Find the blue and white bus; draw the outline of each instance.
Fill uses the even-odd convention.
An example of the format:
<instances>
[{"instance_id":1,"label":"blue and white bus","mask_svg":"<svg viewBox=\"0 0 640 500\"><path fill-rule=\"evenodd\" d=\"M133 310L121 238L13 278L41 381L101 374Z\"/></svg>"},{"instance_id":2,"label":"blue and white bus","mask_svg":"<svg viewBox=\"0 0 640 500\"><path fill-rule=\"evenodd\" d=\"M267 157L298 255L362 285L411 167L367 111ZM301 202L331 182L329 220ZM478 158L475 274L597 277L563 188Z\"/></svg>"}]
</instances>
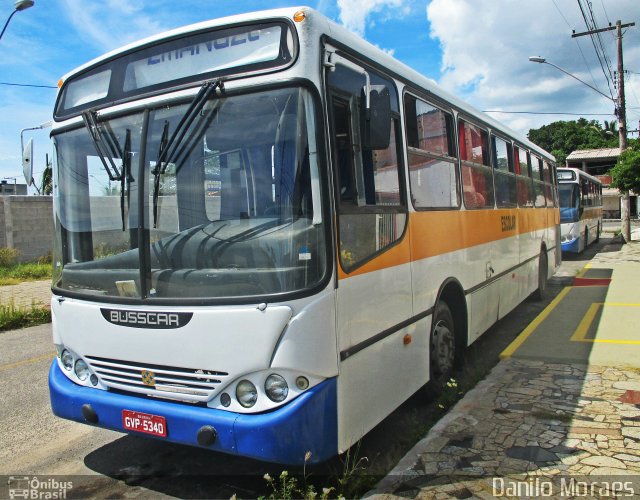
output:
<instances>
[{"instance_id":1,"label":"blue and white bus","mask_svg":"<svg viewBox=\"0 0 640 500\"><path fill-rule=\"evenodd\" d=\"M599 241L600 234L602 229L602 183L596 178L579 169L573 168L557 168L561 229L561 246L563 252L580 253L591 243Z\"/></svg>"},{"instance_id":2,"label":"blue and white bus","mask_svg":"<svg viewBox=\"0 0 640 500\"><path fill-rule=\"evenodd\" d=\"M525 138L438 88L434 83L308 7L267 11L200 23L134 43L84 65L63 78L55 107L52 134L55 150L54 178L55 246L53 264L53 337L58 353L49 373L51 401L55 415L87 424L279 463L320 462L348 449L426 383L435 389L445 385L462 350L532 293L542 293L559 260L559 222L553 157Z\"/></svg>"}]
</instances>

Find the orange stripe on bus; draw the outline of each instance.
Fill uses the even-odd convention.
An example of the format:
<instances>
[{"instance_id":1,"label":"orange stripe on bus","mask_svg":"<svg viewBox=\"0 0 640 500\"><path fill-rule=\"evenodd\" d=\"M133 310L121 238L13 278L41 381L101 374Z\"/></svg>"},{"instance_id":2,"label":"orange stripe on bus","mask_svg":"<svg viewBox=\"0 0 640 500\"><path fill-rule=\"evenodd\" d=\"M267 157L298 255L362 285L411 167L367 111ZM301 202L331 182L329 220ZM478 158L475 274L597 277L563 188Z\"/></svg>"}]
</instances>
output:
<instances>
[{"instance_id":1,"label":"orange stripe on bus","mask_svg":"<svg viewBox=\"0 0 640 500\"><path fill-rule=\"evenodd\" d=\"M415 212L409 213L409 228L402 241L375 258L347 274L339 267L338 278L343 279L381 270L395 266L484 244L521 234L525 234L546 228L552 228L559 223L559 213L557 209L513 209L466 211L435 211Z\"/></svg>"}]
</instances>

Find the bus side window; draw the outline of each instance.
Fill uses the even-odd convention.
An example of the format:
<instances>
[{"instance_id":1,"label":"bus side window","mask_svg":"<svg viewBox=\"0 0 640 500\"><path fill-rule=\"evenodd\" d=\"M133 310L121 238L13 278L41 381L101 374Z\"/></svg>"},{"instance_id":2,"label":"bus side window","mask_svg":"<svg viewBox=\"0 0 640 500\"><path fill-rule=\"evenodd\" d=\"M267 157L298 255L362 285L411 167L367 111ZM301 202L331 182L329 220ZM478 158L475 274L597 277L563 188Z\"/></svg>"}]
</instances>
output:
<instances>
[{"instance_id":1,"label":"bus side window","mask_svg":"<svg viewBox=\"0 0 640 500\"><path fill-rule=\"evenodd\" d=\"M365 103L361 102L362 89L365 84L364 75L338 64L333 72L328 73L329 87L331 91L331 110L332 120L331 133L337 196L339 200L339 234L340 258L343 269L349 271L397 241L402 236L407 219L405 203L401 188L398 145L396 139L400 137L399 126L399 107L394 83L367 69L372 85L383 85L388 88L391 100L391 122L389 146L385 149L371 149L363 147L361 139L361 108Z\"/></svg>"},{"instance_id":2,"label":"bus side window","mask_svg":"<svg viewBox=\"0 0 640 500\"><path fill-rule=\"evenodd\" d=\"M511 144L501 138L496 136L492 136L492 146L493 168L495 181L496 199L497 207L502 208L513 207L517 206L517 193L515 169Z\"/></svg>"},{"instance_id":3,"label":"bus side window","mask_svg":"<svg viewBox=\"0 0 640 500\"><path fill-rule=\"evenodd\" d=\"M353 159L353 144L349 119L349 108L347 103L335 97L333 107L334 135L336 154L336 161L339 197L341 202L350 202L354 200L355 193L354 184Z\"/></svg>"},{"instance_id":4,"label":"bus side window","mask_svg":"<svg viewBox=\"0 0 640 500\"><path fill-rule=\"evenodd\" d=\"M516 163L518 198L518 206L523 207L532 207L534 204L533 188L531 176L531 171L529 155L528 151L521 147L514 147L514 155Z\"/></svg>"},{"instance_id":5,"label":"bus side window","mask_svg":"<svg viewBox=\"0 0 640 500\"><path fill-rule=\"evenodd\" d=\"M542 159L532 154L531 155L532 172L534 187L534 196L535 198L534 203L535 207L540 208L545 207L546 203L545 188L543 180L544 176Z\"/></svg>"},{"instance_id":6,"label":"bus side window","mask_svg":"<svg viewBox=\"0 0 640 500\"><path fill-rule=\"evenodd\" d=\"M463 193L463 197L466 208L490 208L494 206L494 197L492 171L490 165L490 159L487 132L476 125L460 120L458 124Z\"/></svg>"},{"instance_id":7,"label":"bus side window","mask_svg":"<svg viewBox=\"0 0 640 500\"><path fill-rule=\"evenodd\" d=\"M404 105L407 133L407 142L411 195L414 207L418 209L439 208L457 208L459 204L459 194L457 176L453 118L451 114L407 93L404 98Z\"/></svg>"}]
</instances>

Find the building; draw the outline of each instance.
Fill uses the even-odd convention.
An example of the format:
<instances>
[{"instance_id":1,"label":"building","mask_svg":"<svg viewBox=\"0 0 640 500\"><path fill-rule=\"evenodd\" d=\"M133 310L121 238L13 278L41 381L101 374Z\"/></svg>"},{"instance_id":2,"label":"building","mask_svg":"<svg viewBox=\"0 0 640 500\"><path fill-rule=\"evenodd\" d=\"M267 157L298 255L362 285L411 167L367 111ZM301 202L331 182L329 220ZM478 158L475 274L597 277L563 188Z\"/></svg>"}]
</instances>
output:
<instances>
[{"instance_id":1,"label":"building","mask_svg":"<svg viewBox=\"0 0 640 500\"><path fill-rule=\"evenodd\" d=\"M0 196L15 195L28 195L27 189L27 185L25 184L10 183L6 180L2 180L0 183Z\"/></svg>"},{"instance_id":2,"label":"building","mask_svg":"<svg viewBox=\"0 0 640 500\"><path fill-rule=\"evenodd\" d=\"M606 148L604 149L597 149L577 150L570 153L566 160L567 167L578 168L600 179L603 185L603 217L607 219L620 219L621 215L620 201L621 202L619 189L610 188L611 178L609 171L616 163L620 152L620 148ZM632 218L637 218L639 211L639 198L633 193L631 193L630 200L630 214Z\"/></svg>"}]
</instances>

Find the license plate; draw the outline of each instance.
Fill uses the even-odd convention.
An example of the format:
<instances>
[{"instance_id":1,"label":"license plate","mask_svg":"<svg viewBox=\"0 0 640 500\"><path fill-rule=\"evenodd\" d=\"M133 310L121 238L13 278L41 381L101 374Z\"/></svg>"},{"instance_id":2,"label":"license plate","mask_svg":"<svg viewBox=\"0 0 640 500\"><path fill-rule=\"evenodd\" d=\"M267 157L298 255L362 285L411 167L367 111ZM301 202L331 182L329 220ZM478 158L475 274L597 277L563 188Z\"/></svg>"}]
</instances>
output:
<instances>
[{"instance_id":1,"label":"license plate","mask_svg":"<svg viewBox=\"0 0 640 500\"><path fill-rule=\"evenodd\" d=\"M153 415L135 411L127 410L122 410L122 420L124 429L145 433L161 437L166 437L167 433L166 419L162 416Z\"/></svg>"}]
</instances>

